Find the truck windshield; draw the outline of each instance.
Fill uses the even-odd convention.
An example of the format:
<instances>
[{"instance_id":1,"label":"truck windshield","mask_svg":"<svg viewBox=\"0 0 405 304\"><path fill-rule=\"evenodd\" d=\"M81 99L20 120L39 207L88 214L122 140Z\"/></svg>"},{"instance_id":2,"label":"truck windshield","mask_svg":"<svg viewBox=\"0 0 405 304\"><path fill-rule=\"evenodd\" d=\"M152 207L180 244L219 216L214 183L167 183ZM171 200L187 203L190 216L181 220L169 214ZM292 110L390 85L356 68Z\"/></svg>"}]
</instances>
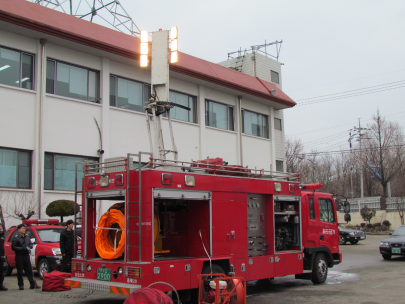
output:
<instances>
[{"instance_id":1,"label":"truck windshield","mask_svg":"<svg viewBox=\"0 0 405 304\"><path fill-rule=\"evenodd\" d=\"M60 234L63 229L51 228L47 229L38 229L37 232L38 235L42 243L59 243L60 239Z\"/></svg>"}]
</instances>

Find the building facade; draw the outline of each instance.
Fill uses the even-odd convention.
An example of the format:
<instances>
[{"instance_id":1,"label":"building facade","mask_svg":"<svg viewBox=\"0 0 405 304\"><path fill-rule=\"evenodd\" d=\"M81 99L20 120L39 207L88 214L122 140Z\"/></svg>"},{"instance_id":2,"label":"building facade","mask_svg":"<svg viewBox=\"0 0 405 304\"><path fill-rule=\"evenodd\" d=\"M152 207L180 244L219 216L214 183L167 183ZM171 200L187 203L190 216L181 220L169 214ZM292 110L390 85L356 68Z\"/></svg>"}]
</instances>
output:
<instances>
[{"instance_id":1,"label":"building facade","mask_svg":"<svg viewBox=\"0 0 405 304\"><path fill-rule=\"evenodd\" d=\"M45 211L46 204L57 199L74 199L74 169L76 161L97 160L150 150L144 110L144 106L150 95L150 68L144 69L139 68L139 39L23 0L0 0L0 190L3 205L12 201L9 197L30 196L41 202L35 211L42 218L46 218ZM282 92L281 85L239 72L180 52L179 62L170 66L170 101L190 107L190 111L174 107L171 113L175 138L179 153L179 160L189 161L213 157L221 157L230 163L276 171L283 171L284 143L282 110L294 106L295 102ZM163 131L165 139L169 139L167 119L163 117ZM104 155L98 154L102 148Z\"/></svg>"}]
</instances>

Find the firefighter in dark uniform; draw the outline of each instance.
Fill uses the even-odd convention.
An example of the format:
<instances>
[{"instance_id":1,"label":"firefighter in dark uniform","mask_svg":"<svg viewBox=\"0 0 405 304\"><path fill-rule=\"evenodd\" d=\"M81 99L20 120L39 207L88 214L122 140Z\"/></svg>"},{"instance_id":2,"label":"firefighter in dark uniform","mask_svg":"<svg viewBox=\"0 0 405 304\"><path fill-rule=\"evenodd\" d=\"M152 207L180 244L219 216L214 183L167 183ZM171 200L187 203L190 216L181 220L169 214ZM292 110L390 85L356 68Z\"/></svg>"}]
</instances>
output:
<instances>
[{"instance_id":1,"label":"firefighter in dark uniform","mask_svg":"<svg viewBox=\"0 0 405 304\"><path fill-rule=\"evenodd\" d=\"M25 234L26 229L24 224L17 225L18 234L13 238L12 243L12 250L15 251L15 257L17 272L18 285L20 290L24 290L24 283L22 274L24 269L24 271L30 283L30 289L40 289L33 277L32 266L30 260L30 252L33 246L28 235Z\"/></svg>"},{"instance_id":2,"label":"firefighter in dark uniform","mask_svg":"<svg viewBox=\"0 0 405 304\"><path fill-rule=\"evenodd\" d=\"M3 227L0 223L0 291L7 291L8 289L4 287L3 283L5 272L4 274L5 268L4 269L5 256L4 246L5 238L3 228Z\"/></svg>"},{"instance_id":3,"label":"firefighter in dark uniform","mask_svg":"<svg viewBox=\"0 0 405 304\"><path fill-rule=\"evenodd\" d=\"M61 232L60 237L60 248L62 255L62 259L61 272L65 272L70 273L71 271L70 266L74 251L74 238L73 225L74 225L72 220L68 220L66 223L67 228Z\"/></svg>"}]
</instances>

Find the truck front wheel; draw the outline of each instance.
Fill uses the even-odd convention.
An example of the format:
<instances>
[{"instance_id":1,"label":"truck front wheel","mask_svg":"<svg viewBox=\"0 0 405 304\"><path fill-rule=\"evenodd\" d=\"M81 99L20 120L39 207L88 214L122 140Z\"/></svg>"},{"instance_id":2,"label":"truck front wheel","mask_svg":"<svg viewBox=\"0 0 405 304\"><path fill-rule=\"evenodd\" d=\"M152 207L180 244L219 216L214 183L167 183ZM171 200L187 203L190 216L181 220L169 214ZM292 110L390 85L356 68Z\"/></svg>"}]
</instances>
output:
<instances>
[{"instance_id":1,"label":"truck front wheel","mask_svg":"<svg viewBox=\"0 0 405 304\"><path fill-rule=\"evenodd\" d=\"M47 273L51 272L51 268L49 263L47 259L45 258L42 258L38 264L37 268L39 276L42 280L45 273Z\"/></svg>"},{"instance_id":2,"label":"truck front wheel","mask_svg":"<svg viewBox=\"0 0 405 304\"><path fill-rule=\"evenodd\" d=\"M7 264L5 272L6 276L10 276L12 274L13 268L11 267L10 266L7 260L6 261L6 266Z\"/></svg>"},{"instance_id":3,"label":"truck front wheel","mask_svg":"<svg viewBox=\"0 0 405 304\"><path fill-rule=\"evenodd\" d=\"M315 258L312 271L312 277L311 281L315 284L321 284L325 282L327 277L328 271L328 266L327 261L324 254L322 253L318 253Z\"/></svg>"}]
</instances>

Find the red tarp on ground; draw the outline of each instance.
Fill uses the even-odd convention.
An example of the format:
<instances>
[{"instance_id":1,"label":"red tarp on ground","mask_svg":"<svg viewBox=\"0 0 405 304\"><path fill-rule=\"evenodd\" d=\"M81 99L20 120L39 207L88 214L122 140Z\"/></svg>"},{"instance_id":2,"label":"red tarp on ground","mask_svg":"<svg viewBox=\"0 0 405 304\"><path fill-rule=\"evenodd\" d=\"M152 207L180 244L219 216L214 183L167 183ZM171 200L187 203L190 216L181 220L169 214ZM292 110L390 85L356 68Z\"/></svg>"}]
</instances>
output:
<instances>
[{"instance_id":1,"label":"red tarp on ground","mask_svg":"<svg viewBox=\"0 0 405 304\"><path fill-rule=\"evenodd\" d=\"M64 285L64 280L70 278L71 278L71 274L69 273L60 272L55 270L50 273L45 273L43 277L43 280L42 291L53 291L51 292L58 291L64 291L71 290L71 287L65 286Z\"/></svg>"},{"instance_id":2,"label":"red tarp on ground","mask_svg":"<svg viewBox=\"0 0 405 304\"><path fill-rule=\"evenodd\" d=\"M163 292L159 290L151 288L142 288L138 290L137 290L130 294L130 296L125 300L124 304L148 304L152 303L161 304L173 304L173 301Z\"/></svg>"}]
</instances>

